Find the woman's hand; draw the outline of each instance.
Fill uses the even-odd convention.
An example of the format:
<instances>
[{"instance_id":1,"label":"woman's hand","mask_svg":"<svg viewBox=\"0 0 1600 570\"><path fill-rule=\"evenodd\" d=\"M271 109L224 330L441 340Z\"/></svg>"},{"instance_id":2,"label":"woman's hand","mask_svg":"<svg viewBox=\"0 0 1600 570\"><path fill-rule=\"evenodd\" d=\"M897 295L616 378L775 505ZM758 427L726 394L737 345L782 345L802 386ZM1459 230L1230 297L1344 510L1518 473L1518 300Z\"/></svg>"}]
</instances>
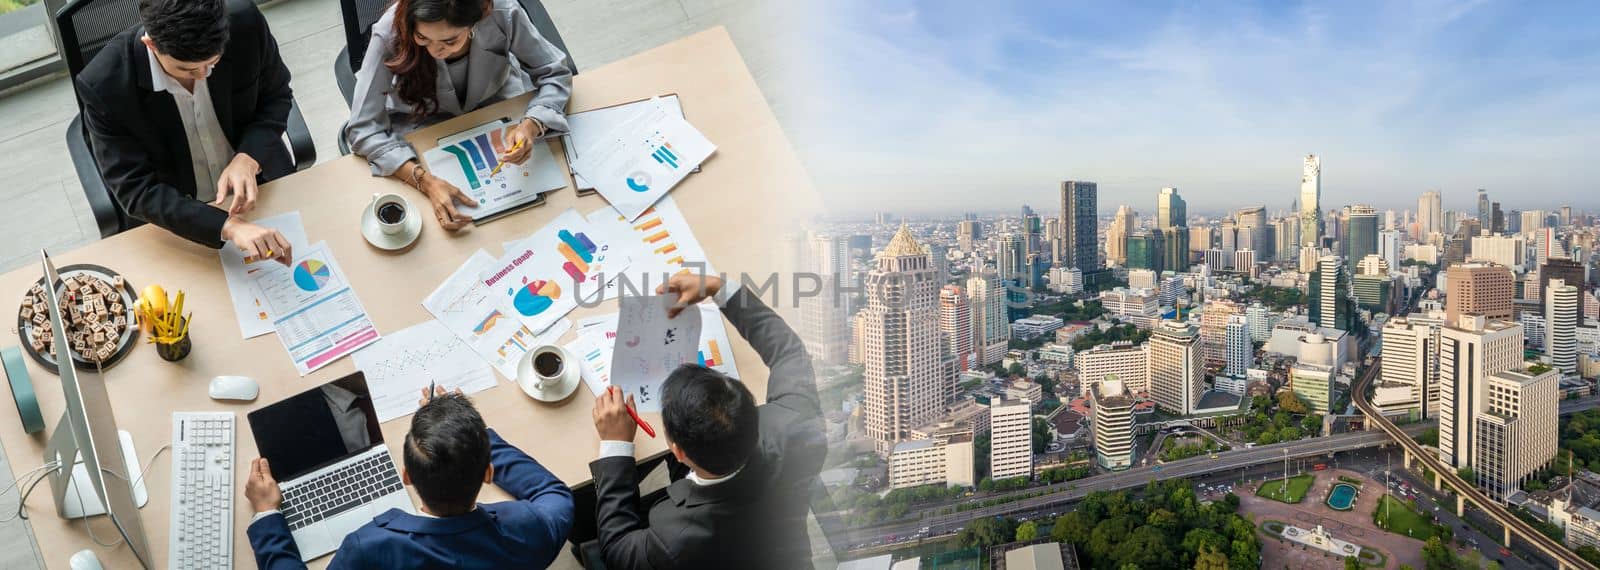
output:
<instances>
[{"instance_id":1,"label":"woman's hand","mask_svg":"<svg viewBox=\"0 0 1600 570\"><path fill-rule=\"evenodd\" d=\"M424 173L420 178L419 190L423 193L431 205L441 227L450 231L460 230L472 222L472 218L456 209L456 203L467 206L477 206L477 202L446 181L433 175Z\"/></svg>"},{"instance_id":2,"label":"woman's hand","mask_svg":"<svg viewBox=\"0 0 1600 570\"><path fill-rule=\"evenodd\" d=\"M520 123L511 129L505 142L508 152L500 157L501 162L508 162L521 165L531 156L531 148L545 131L545 127L537 120L530 118L526 118Z\"/></svg>"}]
</instances>

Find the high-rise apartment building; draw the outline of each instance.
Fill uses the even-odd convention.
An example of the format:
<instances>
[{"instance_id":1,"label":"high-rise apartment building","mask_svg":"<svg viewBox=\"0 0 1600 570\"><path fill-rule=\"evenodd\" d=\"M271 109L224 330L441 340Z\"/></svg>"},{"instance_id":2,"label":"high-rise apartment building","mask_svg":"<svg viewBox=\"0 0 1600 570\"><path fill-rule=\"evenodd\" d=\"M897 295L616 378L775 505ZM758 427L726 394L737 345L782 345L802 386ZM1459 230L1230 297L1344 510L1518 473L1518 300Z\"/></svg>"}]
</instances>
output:
<instances>
[{"instance_id":1,"label":"high-rise apartment building","mask_svg":"<svg viewBox=\"0 0 1600 570\"><path fill-rule=\"evenodd\" d=\"M961 251L969 253L973 252L976 244L980 242L983 236L983 223L976 220L961 220L957 226L957 236L958 246Z\"/></svg>"},{"instance_id":2,"label":"high-rise apartment building","mask_svg":"<svg viewBox=\"0 0 1600 570\"><path fill-rule=\"evenodd\" d=\"M1095 182L1077 181L1064 181L1061 186L1061 224L1066 238L1063 243L1063 255L1059 256L1067 265L1079 268L1087 274L1100 269L1098 239L1097 188Z\"/></svg>"},{"instance_id":3,"label":"high-rise apartment building","mask_svg":"<svg viewBox=\"0 0 1600 570\"><path fill-rule=\"evenodd\" d=\"M1474 447L1471 459L1478 486L1493 498L1502 499L1520 491L1523 483L1552 461L1558 449L1559 375L1553 370L1536 371L1524 365L1493 374L1487 378L1478 409L1471 415Z\"/></svg>"},{"instance_id":4,"label":"high-rise apartment building","mask_svg":"<svg viewBox=\"0 0 1600 570\"><path fill-rule=\"evenodd\" d=\"M877 255L875 267L866 276L868 302L862 312L865 376L863 416L867 433L878 453L886 458L892 451L895 443L906 438L909 429L925 424L941 412L949 391L942 366L938 322L938 293L926 249L919 245L903 223L885 248Z\"/></svg>"},{"instance_id":5,"label":"high-rise apartment building","mask_svg":"<svg viewBox=\"0 0 1600 570\"><path fill-rule=\"evenodd\" d=\"M1434 190L1424 191L1418 203L1418 214L1419 240L1426 240L1432 233L1446 233L1440 192Z\"/></svg>"},{"instance_id":6,"label":"high-rise apartment building","mask_svg":"<svg viewBox=\"0 0 1600 570\"><path fill-rule=\"evenodd\" d=\"M1347 259L1353 264L1359 262L1367 256L1378 253L1378 223L1375 209L1366 205L1356 205L1349 208L1348 218L1344 226L1345 230L1341 242Z\"/></svg>"},{"instance_id":7,"label":"high-rise apartment building","mask_svg":"<svg viewBox=\"0 0 1600 570\"><path fill-rule=\"evenodd\" d=\"M1116 211L1112 222L1106 231L1106 247L1108 263L1118 266L1127 266L1128 252L1127 254L1128 241L1137 223L1137 215L1128 205L1120 205Z\"/></svg>"},{"instance_id":8,"label":"high-rise apartment building","mask_svg":"<svg viewBox=\"0 0 1600 570\"><path fill-rule=\"evenodd\" d=\"M1163 187L1158 194L1157 205L1157 229L1163 229L1174 227L1187 227L1187 217L1186 202L1180 197L1177 189L1173 187Z\"/></svg>"},{"instance_id":9,"label":"high-rise apartment building","mask_svg":"<svg viewBox=\"0 0 1600 570\"><path fill-rule=\"evenodd\" d=\"M1134 446L1133 429L1133 409L1136 401L1120 379L1108 378L1089 391L1093 400L1092 413L1093 417L1092 430L1097 463L1104 469L1115 471L1125 470L1132 466Z\"/></svg>"},{"instance_id":10,"label":"high-rise apartment building","mask_svg":"<svg viewBox=\"0 0 1600 570\"><path fill-rule=\"evenodd\" d=\"M1394 230L1387 230L1379 233L1378 253L1388 264L1392 268L1396 268L1400 266L1402 249L1401 232Z\"/></svg>"},{"instance_id":11,"label":"high-rise apartment building","mask_svg":"<svg viewBox=\"0 0 1600 570\"><path fill-rule=\"evenodd\" d=\"M1308 300L1310 321L1318 326L1346 331L1354 331L1357 325L1356 302L1351 288L1352 284L1348 267L1339 256L1327 255L1319 258L1316 268L1310 279L1310 291Z\"/></svg>"},{"instance_id":12,"label":"high-rise apartment building","mask_svg":"<svg viewBox=\"0 0 1600 570\"><path fill-rule=\"evenodd\" d=\"M1490 228L1492 223L1490 204L1486 189L1477 189L1477 218L1485 229Z\"/></svg>"},{"instance_id":13,"label":"high-rise apartment building","mask_svg":"<svg viewBox=\"0 0 1600 570\"><path fill-rule=\"evenodd\" d=\"M1163 321L1155 329L1149 341L1149 376L1150 394L1157 407L1174 414L1185 415L1192 413L1203 392L1204 363L1200 348L1200 338L1197 329L1193 325L1171 321Z\"/></svg>"},{"instance_id":14,"label":"high-rise apartment building","mask_svg":"<svg viewBox=\"0 0 1600 570\"><path fill-rule=\"evenodd\" d=\"M1249 248L1256 252L1256 261L1273 261L1277 245L1268 237L1273 231L1273 227L1268 223L1266 211L1264 206L1239 209L1235 214L1237 231L1244 237L1239 240L1248 242Z\"/></svg>"},{"instance_id":15,"label":"high-rise apartment building","mask_svg":"<svg viewBox=\"0 0 1600 570\"><path fill-rule=\"evenodd\" d=\"M991 402L990 413L991 444L990 461L990 478L997 480L1032 476L1032 403L1026 400L1008 400L996 398Z\"/></svg>"},{"instance_id":16,"label":"high-rise apartment building","mask_svg":"<svg viewBox=\"0 0 1600 570\"><path fill-rule=\"evenodd\" d=\"M1228 317L1226 328L1226 363L1224 371L1226 375L1241 378L1245 377L1247 372L1254 364L1254 348L1247 318L1242 315L1236 314Z\"/></svg>"},{"instance_id":17,"label":"high-rise apartment building","mask_svg":"<svg viewBox=\"0 0 1600 570\"><path fill-rule=\"evenodd\" d=\"M843 290L852 286L850 272L848 241L842 236L814 235L801 243L801 270L815 273L820 281L820 292L799 298L797 303L800 314L800 335L810 355L815 359L830 364L844 364L848 359L849 340L850 296Z\"/></svg>"},{"instance_id":18,"label":"high-rise apartment building","mask_svg":"<svg viewBox=\"0 0 1600 570\"><path fill-rule=\"evenodd\" d=\"M1412 318L1397 316L1388 320L1382 330L1382 360L1380 389L1405 388L1408 405L1390 401L1387 407L1397 410L1405 410L1414 406L1419 417L1435 417L1438 409L1438 376L1440 329L1436 320L1425 318Z\"/></svg>"},{"instance_id":19,"label":"high-rise apartment building","mask_svg":"<svg viewBox=\"0 0 1600 570\"><path fill-rule=\"evenodd\" d=\"M974 274L967 280L966 287L972 318L973 348L982 367L998 363L1003 359L1010 337L1006 292L1001 281L992 274Z\"/></svg>"},{"instance_id":20,"label":"high-rise apartment building","mask_svg":"<svg viewBox=\"0 0 1600 570\"><path fill-rule=\"evenodd\" d=\"M1440 339L1440 364L1439 447L1440 459L1455 469L1475 465L1477 418L1487 406L1490 377L1523 364L1523 328L1514 322L1490 320L1480 315L1468 315L1442 327Z\"/></svg>"},{"instance_id":21,"label":"high-rise apartment building","mask_svg":"<svg viewBox=\"0 0 1600 570\"><path fill-rule=\"evenodd\" d=\"M958 359L958 370L965 371L977 365L973 356L973 330L971 306L968 297L961 287L954 285L946 285L940 289L939 300L939 329L944 352Z\"/></svg>"},{"instance_id":22,"label":"high-rise apartment building","mask_svg":"<svg viewBox=\"0 0 1600 570\"><path fill-rule=\"evenodd\" d=\"M1480 235L1472 238L1468 261L1480 261L1489 262L1511 268L1519 272L1525 267L1526 241L1520 236Z\"/></svg>"},{"instance_id":23,"label":"high-rise apartment building","mask_svg":"<svg viewBox=\"0 0 1600 570\"><path fill-rule=\"evenodd\" d=\"M1568 377L1578 375L1577 329L1581 319L1581 303L1579 289L1560 279L1554 279L1544 291L1544 311L1547 340L1545 346L1552 366Z\"/></svg>"},{"instance_id":24,"label":"high-rise apartment building","mask_svg":"<svg viewBox=\"0 0 1600 570\"><path fill-rule=\"evenodd\" d=\"M1446 270L1446 282L1448 290L1446 302L1446 323L1456 323L1464 315L1481 315L1491 320L1510 320L1513 316L1512 310L1514 295L1513 279L1510 269L1504 266L1485 263L1468 263L1451 266Z\"/></svg>"},{"instance_id":25,"label":"high-rise apartment building","mask_svg":"<svg viewBox=\"0 0 1600 570\"><path fill-rule=\"evenodd\" d=\"M1226 330L1231 317L1244 314L1244 306L1227 300L1217 300L1205 304L1199 314L1199 324L1200 344L1203 358L1209 366L1224 366L1227 360L1226 347Z\"/></svg>"}]
</instances>

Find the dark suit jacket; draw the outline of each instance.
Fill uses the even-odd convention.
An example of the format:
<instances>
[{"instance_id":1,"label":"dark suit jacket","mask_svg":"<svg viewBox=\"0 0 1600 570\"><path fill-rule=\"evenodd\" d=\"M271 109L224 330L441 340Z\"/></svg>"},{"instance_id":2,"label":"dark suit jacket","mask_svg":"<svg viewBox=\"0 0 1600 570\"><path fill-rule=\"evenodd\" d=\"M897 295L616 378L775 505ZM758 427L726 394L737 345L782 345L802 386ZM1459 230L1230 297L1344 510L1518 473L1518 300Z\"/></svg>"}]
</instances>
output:
<instances>
[{"instance_id":1,"label":"dark suit jacket","mask_svg":"<svg viewBox=\"0 0 1600 570\"><path fill-rule=\"evenodd\" d=\"M569 488L541 465L491 431L491 463L495 468L494 482L516 500L482 505L468 514L442 518L429 518L391 509L345 538L328 569L361 568L385 569L464 568L545 568L553 562L572 527L573 503ZM267 516L249 526L247 532L259 568L271 570L306 569L282 514Z\"/></svg>"},{"instance_id":2,"label":"dark suit jacket","mask_svg":"<svg viewBox=\"0 0 1600 570\"><path fill-rule=\"evenodd\" d=\"M114 197L131 216L161 226L185 238L212 247L221 247L220 231L227 217L226 212L197 201L191 154L176 105L170 93L152 91L150 55L142 41L143 27L135 27L112 38L76 78L84 122L100 171ZM260 163L262 182L293 172L293 161L282 138L293 101L289 74L263 16L250 0L229 0L230 38L208 81L216 114L225 136L236 152L247 154Z\"/></svg>"},{"instance_id":3,"label":"dark suit jacket","mask_svg":"<svg viewBox=\"0 0 1600 570\"><path fill-rule=\"evenodd\" d=\"M795 332L756 296L741 288L722 311L770 369L767 403L759 407L759 450L731 480L705 487L682 477L668 486L665 498L649 506L641 504L632 457L603 458L590 463L597 494L597 527L606 567L617 570L639 568L809 568L811 555L806 528L809 492L819 472L826 450L811 359Z\"/></svg>"}]
</instances>

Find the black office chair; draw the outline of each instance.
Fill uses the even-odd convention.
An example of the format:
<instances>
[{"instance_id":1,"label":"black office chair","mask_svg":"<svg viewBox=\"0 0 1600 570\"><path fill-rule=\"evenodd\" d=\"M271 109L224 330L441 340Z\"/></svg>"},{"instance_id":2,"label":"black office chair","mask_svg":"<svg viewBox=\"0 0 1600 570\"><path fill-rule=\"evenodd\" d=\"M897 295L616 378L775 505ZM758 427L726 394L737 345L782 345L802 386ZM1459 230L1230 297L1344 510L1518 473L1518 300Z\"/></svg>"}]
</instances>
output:
<instances>
[{"instance_id":1,"label":"black office chair","mask_svg":"<svg viewBox=\"0 0 1600 570\"><path fill-rule=\"evenodd\" d=\"M333 66L337 85L348 106L352 103L355 81L355 73L360 70L370 38L371 28L386 12L394 0L340 0L341 10L347 45L336 58ZM565 63L575 76L578 71L569 51L547 11L539 0L518 0L540 33L563 52L567 54ZM344 138L344 125L341 125L338 138L339 149L342 155L349 154L348 142Z\"/></svg>"},{"instance_id":2,"label":"black office chair","mask_svg":"<svg viewBox=\"0 0 1600 570\"><path fill-rule=\"evenodd\" d=\"M119 33L140 23L136 0L72 0L55 15L63 53L76 98L76 77L108 41ZM93 154L90 139L82 120L82 99L78 97L79 113L70 121L66 135L69 153L102 237L108 237L138 226L144 222L129 215L107 188ZM297 171L315 165L316 156L309 130L296 102L290 109L286 131Z\"/></svg>"}]
</instances>

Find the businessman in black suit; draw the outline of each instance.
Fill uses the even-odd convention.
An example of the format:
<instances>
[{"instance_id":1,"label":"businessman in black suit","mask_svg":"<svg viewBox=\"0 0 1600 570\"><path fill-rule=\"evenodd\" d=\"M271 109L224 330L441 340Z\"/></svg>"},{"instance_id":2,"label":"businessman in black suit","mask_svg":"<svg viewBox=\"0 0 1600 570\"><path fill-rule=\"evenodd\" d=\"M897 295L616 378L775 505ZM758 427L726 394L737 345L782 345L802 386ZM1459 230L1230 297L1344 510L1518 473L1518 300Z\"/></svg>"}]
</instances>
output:
<instances>
[{"instance_id":1,"label":"businessman in black suit","mask_svg":"<svg viewBox=\"0 0 1600 570\"><path fill-rule=\"evenodd\" d=\"M755 295L715 277L684 274L673 278L657 292L679 296L676 312L713 296L728 319L761 356L769 371L767 403L757 406L751 392L737 380L702 366L685 365L672 373L662 387L664 433L671 453L666 459L674 482L654 501L641 499L632 444L636 427L619 392L611 391L598 398L593 414L601 442L600 458L589 464L595 485L578 494L592 493L594 503L594 528L574 528L574 543L582 543L597 534L606 568L809 568L811 556L806 528L809 491L819 472L826 451L814 374L809 355L795 332Z\"/></svg>"},{"instance_id":2,"label":"businessman in black suit","mask_svg":"<svg viewBox=\"0 0 1600 570\"><path fill-rule=\"evenodd\" d=\"M138 0L142 25L114 36L76 78L85 122L102 176L125 212L214 249L229 241L251 257L291 260L290 244L279 232L244 221L257 199L257 185L293 172L293 162L282 138L292 103L290 76L265 19L250 0Z\"/></svg>"}]
</instances>

